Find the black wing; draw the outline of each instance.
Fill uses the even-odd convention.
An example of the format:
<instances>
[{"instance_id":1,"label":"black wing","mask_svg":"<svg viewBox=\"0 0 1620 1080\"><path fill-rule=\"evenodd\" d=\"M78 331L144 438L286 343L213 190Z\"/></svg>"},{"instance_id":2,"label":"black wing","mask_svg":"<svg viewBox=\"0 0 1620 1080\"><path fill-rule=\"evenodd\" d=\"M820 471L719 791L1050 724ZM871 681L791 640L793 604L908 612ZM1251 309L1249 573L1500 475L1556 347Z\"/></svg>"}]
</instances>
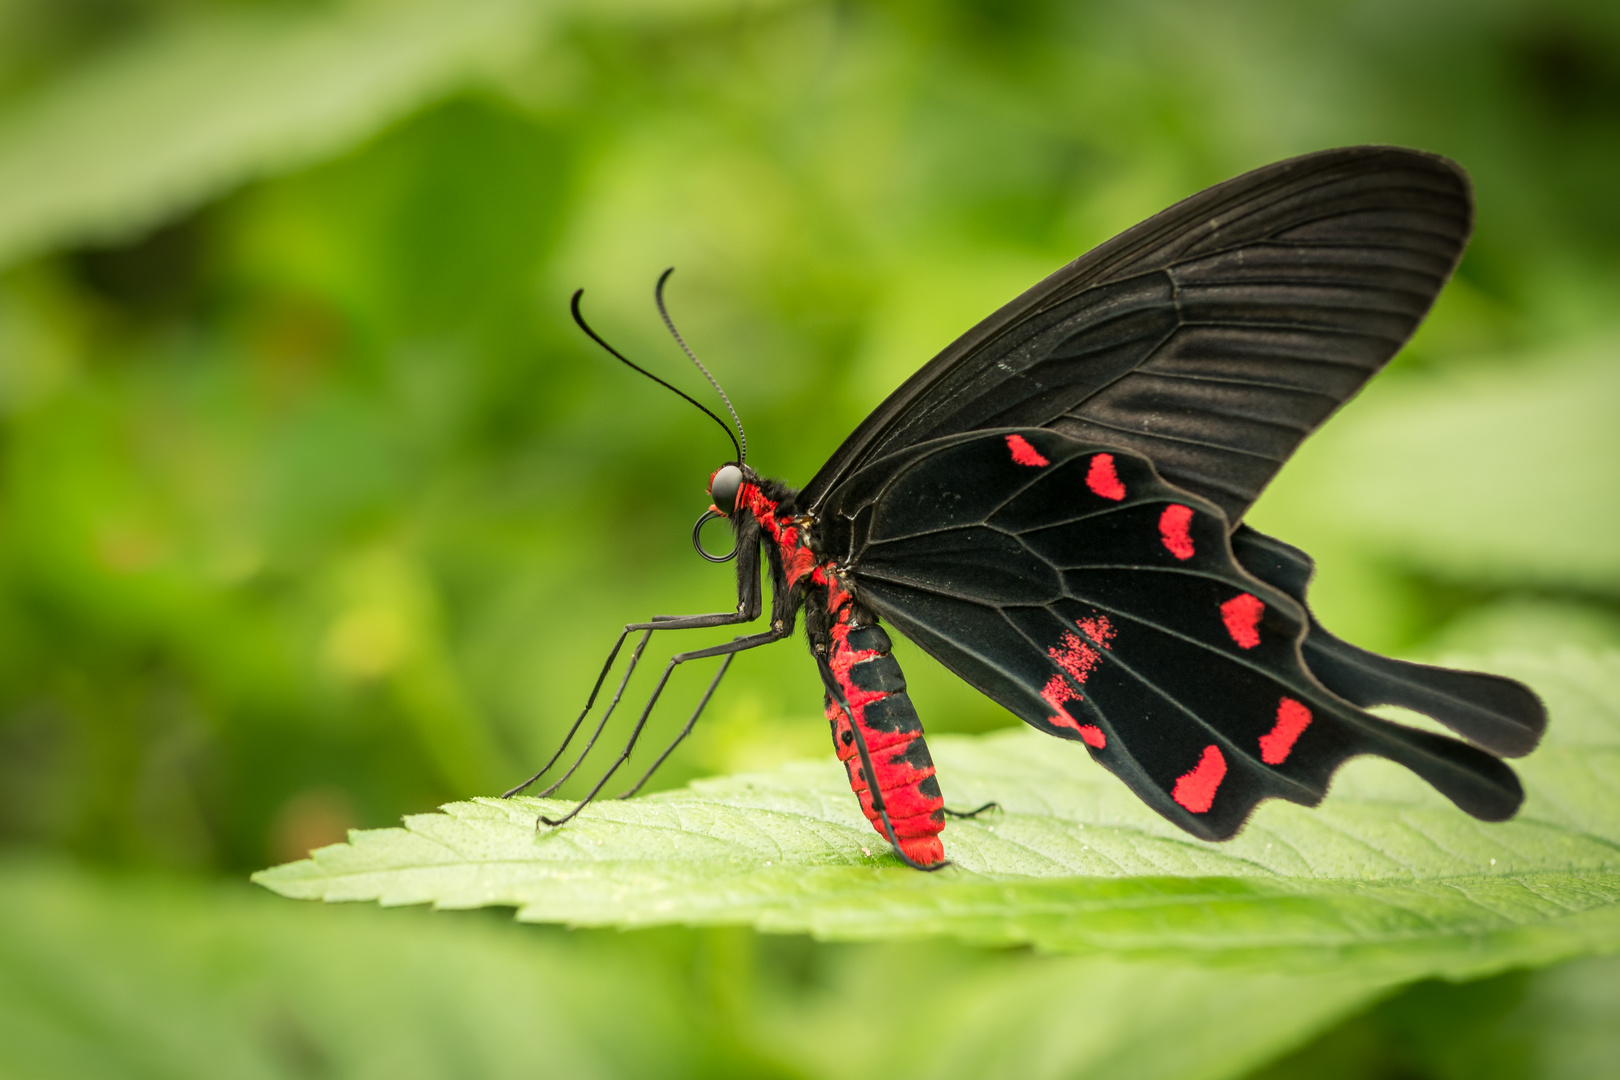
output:
<instances>
[{"instance_id":1,"label":"black wing","mask_svg":"<svg viewBox=\"0 0 1620 1080\"><path fill-rule=\"evenodd\" d=\"M1426 714L1486 750L1501 757L1520 757L1535 748L1548 722L1544 704L1524 685L1501 676L1413 663L1375 654L1339 639L1321 626L1307 607L1306 590L1315 566L1305 552L1242 524L1232 535L1233 552L1244 570L1287 593L1304 607L1310 625L1301 651L1312 674L1337 696L1362 707L1389 703Z\"/></svg>"},{"instance_id":2,"label":"black wing","mask_svg":"<svg viewBox=\"0 0 1620 1080\"><path fill-rule=\"evenodd\" d=\"M799 504L816 511L836 486L870 461L938 437L998 427L1044 427L1141 454L1170 482L1218 504L1234 526L1293 449L1388 361L1416 328L1460 258L1471 228L1472 208L1468 178L1456 164L1438 156L1395 148L1359 147L1326 151L1270 165L1203 191L1126 231L1047 278L973 328L910 378L866 419L805 487Z\"/></svg>"},{"instance_id":3,"label":"black wing","mask_svg":"<svg viewBox=\"0 0 1620 1080\"><path fill-rule=\"evenodd\" d=\"M1523 796L1515 775L1499 759L1458 740L1393 724L1365 712L1324 687L1301 659L1310 619L1297 599L1245 571L1234 556L1226 519L1218 506L1165 483L1143 457L1041 428L950 436L868 466L832 493L818 527L855 581L858 598L964 679L1041 731L1086 742L1093 755L1160 813L1197 836L1218 841L1234 835L1259 801L1270 796L1314 806L1340 763L1356 754L1381 754L1413 770L1468 812L1489 821L1512 816Z\"/></svg>"}]
</instances>

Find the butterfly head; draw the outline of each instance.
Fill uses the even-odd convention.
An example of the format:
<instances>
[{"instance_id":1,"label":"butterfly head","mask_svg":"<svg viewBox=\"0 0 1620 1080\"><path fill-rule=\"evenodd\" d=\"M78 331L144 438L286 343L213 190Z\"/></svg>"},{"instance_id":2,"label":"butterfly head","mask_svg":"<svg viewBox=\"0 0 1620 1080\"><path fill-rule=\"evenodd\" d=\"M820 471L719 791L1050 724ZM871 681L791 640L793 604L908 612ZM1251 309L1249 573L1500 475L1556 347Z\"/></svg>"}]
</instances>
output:
<instances>
[{"instance_id":1,"label":"butterfly head","mask_svg":"<svg viewBox=\"0 0 1620 1080\"><path fill-rule=\"evenodd\" d=\"M738 549L734 547L731 553L723 556L712 554L703 547L700 534L703 527L710 520L720 517L731 518L736 514L745 485L758 484L758 477L744 465L729 461L711 473L708 492L713 503L697 521L693 531L693 544L698 553L707 560L713 562L725 562L735 557Z\"/></svg>"},{"instance_id":2,"label":"butterfly head","mask_svg":"<svg viewBox=\"0 0 1620 1080\"><path fill-rule=\"evenodd\" d=\"M734 463L727 463L716 470L711 476L708 490L715 510L722 515L729 516L735 511L739 494L744 483L751 479L744 468Z\"/></svg>"}]
</instances>

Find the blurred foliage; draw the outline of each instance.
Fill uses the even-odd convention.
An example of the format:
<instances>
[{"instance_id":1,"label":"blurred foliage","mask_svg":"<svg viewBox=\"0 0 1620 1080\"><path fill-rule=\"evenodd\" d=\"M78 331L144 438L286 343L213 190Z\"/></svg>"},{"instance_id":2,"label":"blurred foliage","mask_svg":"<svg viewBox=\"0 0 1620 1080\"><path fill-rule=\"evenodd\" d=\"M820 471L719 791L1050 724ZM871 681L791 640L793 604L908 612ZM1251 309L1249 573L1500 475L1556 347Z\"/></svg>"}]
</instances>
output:
<instances>
[{"instance_id":1,"label":"blurred foliage","mask_svg":"<svg viewBox=\"0 0 1620 1080\"><path fill-rule=\"evenodd\" d=\"M547 933L461 916L369 918L356 908L307 909L232 888L92 876L42 864L0 872L0 900L19 918L0 932L0 1066L13 1075L300 1076L691 1076L840 1077L1017 1075L1031 1078L1129 1075L1147 1080L1203 1080L1263 1061L1330 1018L1374 999L1381 980L1223 972L1209 968L1090 959L1052 961L1025 953L933 946L835 947L729 929L619 936L599 932ZM896 970L935 992L893 1000ZM1085 987L1088 1022L1073 1024L1066 994Z\"/></svg>"},{"instance_id":2,"label":"blurred foliage","mask_svg":"<svg viewBox=\"0 0 1620 1080\"><path fill-rule=\"evenodd\" d=\"M684 539L726 445L695 411L586 346L565 313L573 287L610 341L702 396L650 307L652 280L671 263L674 316L740 405L761 468L802 483L870 407L938 348L1041 275L1179 196L1274 158L1340 143L1390 141L1451 154L1474 175L1480 214L1471 253L1412 347L1284 471L1254 520L1317 555L1319 615L1359 644L1426 655L1500 644L1620 646L1620 569L1614 562L1620 200L1620 9L1601 0L1059 3L634 1L592 6L523 0L0 0L0 838L18 885L1 900L14 932L0 965L0 1025L55 1033L50 1057L0 1060L17 1075L186 1074L217 1050L248 1075L358 1075L399 1059L426 1075L506 1075L535 1060L564 1075L836 1075L841 1040L904 1076L909 1036L872 1020L889 1008L943 1045L971 1030L985 1042L950 1059L995 1075L1080 1075L1100 1061L1062 1041L1084 1021L1088 973L1040 958L918 945L896 954L721 931L566 935L398 913L304 911L208 883L526 776L572 720L607 643L628 618L729 606L729 570L700 563ZM1461 1076L1463 1046L1511 1037L1488 1075L1599 1075L1617 1060L1584 1015L1614 1016L1594 967L1409 990L1276 1065L1274 1075ZM796 644L739 660L701 729L660 775L662 785L826 752L818 679ZM930 731L984 732L1012 721L909 647L900 654ZM1366 998L1354 988L1312 991L1322 1008L1249 1057L1213 1055L1222 1076L1284 1051ZM1145 1032L1194 1008L1187 996L1139 994ZM1079 1019L1017 1005L1032 984L1059 995L1071 979ZM778 979L773 1016L724 1003L752 992L756 970ZM565 1009L574 1043L519 1019ZM915 986L938 986L941 1012L912 1018ZM1503 1021L1486 1034L1466 1017L1473 1004ZM492 980L514 987L498 1007L479 996ZM670 692L692 697L706 673L690 672ZM412 947L439 958L404 973Z\"/></svg>"},{"instance_id":3,"label":"blurred foliage","mask_svg":"<svg viewBox=\"0 0 1620 1080\"><path fill-rule=\"evenodd\" d=\"M723 1033L705 1029L704 1011L678 973L703 941L641 940L633 950L622 941L507 933L487 920L440 926L421 918L379 922L345 910L312 921L237 888L137 878L100 878L48 864L15 863L0 875L0 901L10 916L0 936L0 1068L9 1076L275 1077L336 1075L365 1077L528 1076L538 1060L554 1075L586 1077L726 1075ZM641 1039L619 1038L627 1017L633 1017Z\"/></svg>"},{"instance_id":4,"label":"blurred foliage","mask_svg":"<svg viewBox=\"0 0 1620 1080\"><path fill-rule=\"evenodd\" d=\"M414 105L465 80L467 72L491 61L535 22L536 6L520 0L398 0L309 11L281 5L230 5L149 29L67 76L41 87L10 110L0 134L0 249L11 257L48 247L64 233L82 242L88 236L120 239L183 203L198 201L250 176L289 168L343 148Z\"/></svg>"},{"instance_id":5,"label":"blurred foliage","mask_svg":"<svg viewBox=\"0 0 1620 1080\"><path fill-rule=\"evenodd\" d=\"M1614 1077L1620 1056L1620 1028L1613 1023L1620 1010L1620 965L1612 958L1592 958L1540 972L1517 972L1460 986L1425 981L1391 997L1254 1075L1253 1080L1284 1080L1304 1076L1333 1080L1366 1077L1432 1077L1436 1080L1489 1080L1534 1076L1555 1080Z\"/></svg>"}]
</instances>

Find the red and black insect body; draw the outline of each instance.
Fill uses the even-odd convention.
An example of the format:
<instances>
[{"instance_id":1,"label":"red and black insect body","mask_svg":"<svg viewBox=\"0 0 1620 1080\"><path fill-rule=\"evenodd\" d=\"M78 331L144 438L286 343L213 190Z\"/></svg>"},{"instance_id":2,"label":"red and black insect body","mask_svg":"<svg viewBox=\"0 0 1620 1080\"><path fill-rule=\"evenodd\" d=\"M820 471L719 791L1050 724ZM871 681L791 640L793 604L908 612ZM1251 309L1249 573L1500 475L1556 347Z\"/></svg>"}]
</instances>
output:
<instances>
[{"instance_id":1,"label":"red and black insect body","mask_svg":"<svg viewBox=\"0 0 1620 1080\"><path fill-rule=\"evenodd\" d=\"M836 748L867 818L908 865L944 866L942 792L884 622L1035 728L1079 743L1161 815L1203 840L1230 839L1264 798L1317 805L1338 765L1357 754L1379 754L1413 770L1472 816L1491 821L1509 818L1523 801L1519 781L1501 759L1530 752L1546 726L1544 707L1525 686L1497 676L1406 663L1363 651L1327 633L1305 602L1313 565L1306 554L1243 525L1243 515L1300 441L1362 387L1410 337L1457 264L1472 226L1471 190L1461 168L1437 156L1386 147L1331 150L1271 165L1201 192L1098 247L988 317L915 374L869 416L800 491L751 470L739 421L733 459L710 476L711 517L729 517L737 547L721 560L737 558L737 610L627 625L553 765L581 725L628 635L637 633L631 671L654 631L748 623L763 613L760 552L773 589L767 630L672 658L617 761L568 819L595 796L629 755L675 665L705 657L724 657L707 693L652 772L691 729L735 653L788 636L802 608ZM1375 704L1401 705L1433 717L1461 739L1394 724L1364 711ZM586 745L588 753L612 713L611 704Z\"/></svg>"}]
</instances>

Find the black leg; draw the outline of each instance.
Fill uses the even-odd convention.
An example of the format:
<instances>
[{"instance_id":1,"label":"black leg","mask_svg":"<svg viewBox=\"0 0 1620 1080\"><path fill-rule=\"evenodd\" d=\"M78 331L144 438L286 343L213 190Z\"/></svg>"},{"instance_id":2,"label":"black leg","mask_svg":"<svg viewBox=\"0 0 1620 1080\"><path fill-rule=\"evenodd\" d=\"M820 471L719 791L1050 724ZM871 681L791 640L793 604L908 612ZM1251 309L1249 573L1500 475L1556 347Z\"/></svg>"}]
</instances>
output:
<instances>
[{"instance_id":1,"label":"black leg","mask_svg":"<svg viewBox=\"0 0 1620 1080\"><path fill-rule=\"evenodd\" d=\"M679 616L669 616L655 615L649 622L629 625L626 630L651 629L662 630L704 628L739 624L753 621L759 615L746 613L744 607L740 606L738 611L734 612Z\"/></svg>"},{"instance_id":2,"label":"black leg","mask_svg":"<svg viewBox=\"0 0 1620 1080\"><path fill-rule=\"evenodd\" d=\"M645 784L683 740L689 735L729 667L736 654L732 653L725 656L719 668L685 726L672 742L668 745L651 766L631 788L619 795L618 799L627 799L635 795Z\"/></svg>"},{"instance_id":3,"label":"black leg","mask_svg":"<svg viewBox=\"0 0 1620 1080\"><path fill-rule=\"evenodd\" d=\"M631 629L628 625L619 636L599 674L585 705L556 751L541 769L520 784L503 793L502 798L510 798L520 793L551 769L566 749L592 707L610 669ZM651 629L645 631L633 654L629 670L633 671L636 662L651 636ZM623 692L629 676L628 671L616 690L612 705L616 705Z\"/></svg>"},{"instance_id":4,"label":"black leg","mask_svg":"<svg viewBox=\"0 0 1620 1080\"><path fill-rule=\"evenodd\" d=\"M598 722L589 739L571 766L550 785L535 795L540 798L548 797L573 775L591 751L608 724L641 657L642 649L651 633L650 629L633 653L611 701Z\"/></svg>"},{"instance_id":5,"label":"black leg","mask_svg":"<svg viewBox=\"0 0 1620 1080\"><path fill-rule=\"evenodd\" d=\"M727 656L776 641L788 636L790 631L786 628L738 638L729 643L675 655L668 663L648 700L620 754L587 795L567 814L555 819L542 815L537 822L552 826L561 825L572 819L592 801L631 754L673 670L679 665L688 661L715 656Z\"/></svg>"},{"instance_id":6,"label":"black leg","mask_svg":"<svg viewBox=\"0 0 1620 1080\"><path fill-rule=\"evenodd\" d=\"M957 811L946 808L942 811L948 816L957 819L972 819L983 813L992 809L1001 810L999 803L991 801L971 811Z\"/></svg>"},{"instance_id":7,"label":"black leg","mask_svg":"<svg viewBox=\"0 0 1620 1080\"><path fill-rule=\"evenodd\" d=\"M845 696L825 658L818 655L817 660L824 683L850 722L850 728L853 733L871 797L873 809L877 811L884 826L885 834L895 855L909 867L926 872L934 872L951 864L947 859L933 865L923 865L912 859L901 847L887 812L866 742Z\"/></svg>"},{"instance_id":8,"label":"black leg","mask_svg":"<svg viewBox=\"0 0 1620 1080\"><path fill-rule=\"evenodd\" d=\"M503 793L502 798L509 798L520 793L548 772L562 755L593 706L606 677L629 634L635 631L642 631L642 637L633 651L626 671L605 714L592 735L583 753L560 779L540 793L539 798L548 795L573 774L595 742L619 701L653 631L706 628L748 622L758 615L748 615L745 605L740 605L737 612L679 616L655 616L648 622L627 624L622 630L601 670L583 709L555 752L545 765L525 781Z\"/></svg>"}]
</instances>

